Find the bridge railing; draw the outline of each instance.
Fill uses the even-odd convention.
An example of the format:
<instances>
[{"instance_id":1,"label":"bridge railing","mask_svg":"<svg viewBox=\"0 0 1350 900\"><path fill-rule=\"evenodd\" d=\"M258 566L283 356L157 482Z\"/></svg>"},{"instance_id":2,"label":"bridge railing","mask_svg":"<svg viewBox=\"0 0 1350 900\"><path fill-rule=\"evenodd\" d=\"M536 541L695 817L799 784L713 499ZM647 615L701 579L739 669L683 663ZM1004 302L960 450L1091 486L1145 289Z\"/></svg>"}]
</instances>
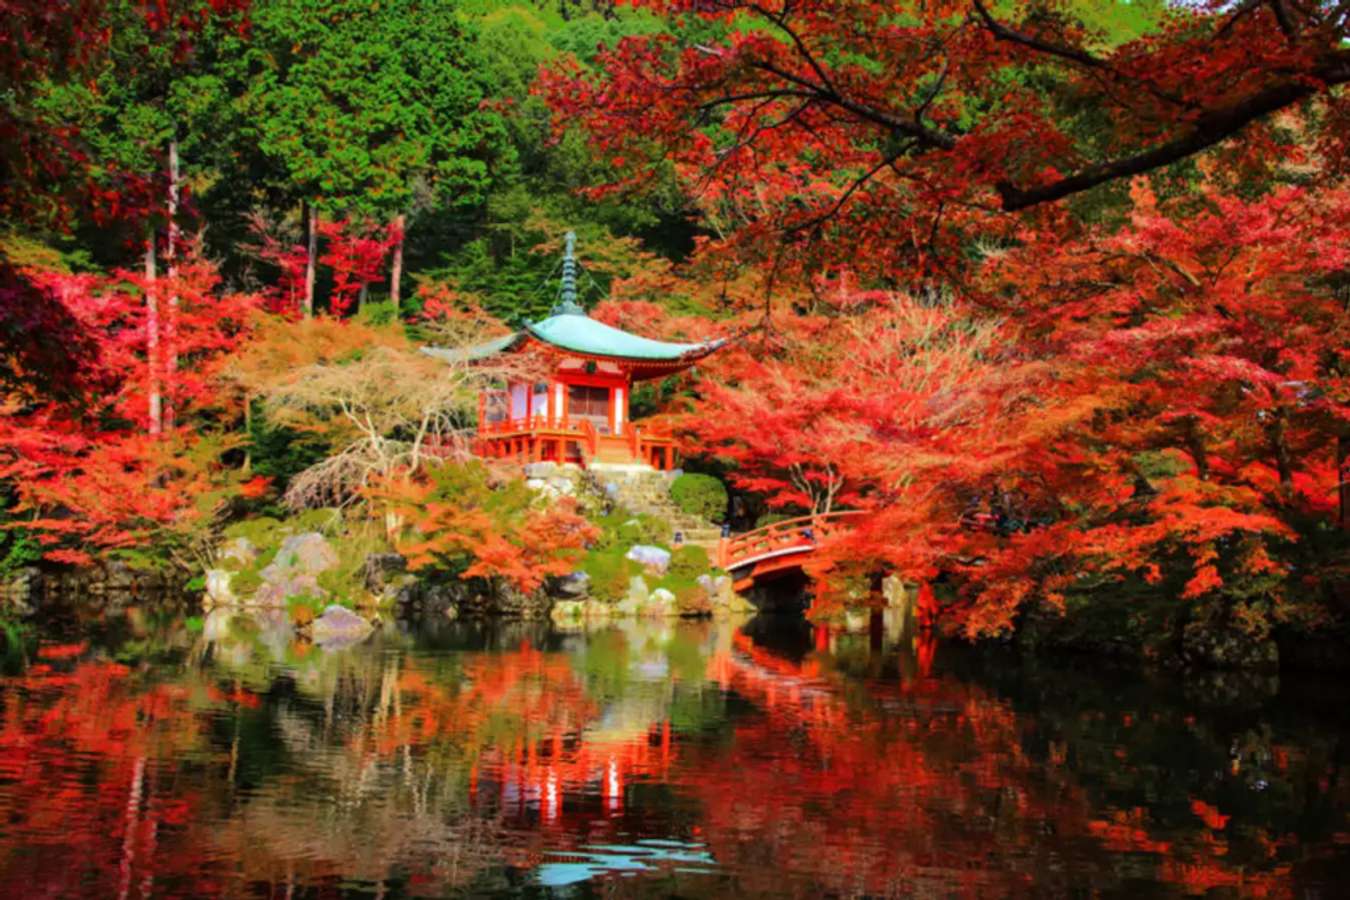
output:
<instances>
[{"instance_id":1,"label":"bridge railing","mask_svg":"<svg viewBox=\"0 0 1350 900\"><path fill-rule=\"evenodd\" d=\"M728 570L765 557L813 548L820 539L833 531L849 527L853 518L865 514L865 511L849 510L799 517L780 521L749 532L722 538L718 547L718 566Z\"/></svg>"}]
</instances>

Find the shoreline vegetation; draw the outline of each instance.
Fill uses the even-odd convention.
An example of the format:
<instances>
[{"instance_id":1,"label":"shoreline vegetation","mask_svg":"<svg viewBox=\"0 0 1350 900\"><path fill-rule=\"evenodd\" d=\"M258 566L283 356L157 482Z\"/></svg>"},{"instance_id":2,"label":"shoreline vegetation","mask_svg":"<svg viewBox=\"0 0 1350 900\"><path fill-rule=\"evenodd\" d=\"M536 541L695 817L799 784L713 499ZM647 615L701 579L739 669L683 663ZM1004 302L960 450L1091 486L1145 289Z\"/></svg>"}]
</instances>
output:
<instances>
[{"instance_id":1,"label":"shoreline vegetation","mask_svg":"<svg viewBox=\"0 0 1350 900\"><path fill-rule=\"evenodd\" d=\"M859 632L887 614L948 639L1013 645L1028 654L1073 651L1197 669L1345 668L1350 648L1350 13L1344 5L1115 3L874 5L818 0L784 5L395 0L89 0L76 28L36 0L18 0L10 14L26 49L0 73L0 577L4 617L42 616L63 602L117 604L158 593L264 612L299 630L349 641L398 616L548 618L564 628L621 617L725 617L790 606L824 627ZM532 351L469 359L541 319L563 298L605 328L716 352L585 397L588 412L622 396L622 420L660 428L663 467L677 450L683 469L638 486L603 470L480 459L480 401L505 386L538 385L551 362ZM795 580L736 593L708 534L839 512L857 514L817 546ZM555 268L575 231L578 263L561 298Z\"/></svg>"}]
</instances>

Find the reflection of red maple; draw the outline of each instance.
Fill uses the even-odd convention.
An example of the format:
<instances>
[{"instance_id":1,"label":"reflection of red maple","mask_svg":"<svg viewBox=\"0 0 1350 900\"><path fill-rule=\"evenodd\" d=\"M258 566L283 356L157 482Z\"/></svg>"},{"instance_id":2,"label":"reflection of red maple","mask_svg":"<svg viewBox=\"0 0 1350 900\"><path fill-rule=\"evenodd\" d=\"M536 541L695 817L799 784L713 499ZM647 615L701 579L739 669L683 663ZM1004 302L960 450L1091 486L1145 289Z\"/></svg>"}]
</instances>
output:
<instances>
[{"instance_id":1,"label":"reflection of red maple","mask_svg":"<svg viewBox=\"0 0 1350 900\"><path fill-rule=\"evenodd\" d=\"M753 703L759 714L735 729L733 741L713 756L681 744L680 772L699 797L704 811L701 832L719 862L739 872L742 890L782 895L788 889L778 871L810 873L810 885L797 888L801 896L816 896L818 891L879 894L925 890L971 895L1028 891L1045 873L1037 864L1047 827L1063 846L1082 838L1082 864L1106 869L1109 853L1148 854L1156 858L1155 878L1193 891L1228 885L1267 896L1285 896L1287 866L1254 873L1226 860L1226 842L1206 833L1181 841L1154 836L1155 823L1145 808L1100 809L1064 767L1062 753L1038 758L1022 750L1027 723L1009 707L975 687L944 679L923 678L897 686L871 685L861 710L832 684L818 652L797 663L767 652L738 635L735 654L710 662L710 675ZM1207 829L1222 830L1230 819L1198 799L1191 806ZM996 838L980 823L997 821ZM767 869L756 861L774 859Z\"/></svg>"},{"instance_id":2,"label":"reflection of red maple","mask_svg":"<svg viewBox=\"0 0 1350 900\"><path fill-rule=\"evenodd\" d=\"M426 778L464 775L456 805L486 822L509 822L511 839L483 848L497 864L531 868L560 850L580 850L669 812L633 786L664 783L696 817L686 837L703 845L743 893L814 896L822 892L879 894L924 890L967 894L1065 888L1109 871L1125 853L1154 878L1193 892L1224 886L1269 896L1286 896L1295 837L1241 822L1243 841L1264 847L1270 865L1253 867L1250 854L1229 858L1234 816L1200 795L1188 798L1190 819L1158 821L1156 808L1118 803L1081 781L1068 761L1073 755L1113 750L1112 772L1126 773L1152 761L1134 761L1130 742L1103 748L1090 740L1037 753L1036 722L978 686L927 672L895 682L865 683L841 675L830 652L816 649L800 660L786 659L739 635L706 657L705 674L744 707L716 738L679 730L659 711L620 730L598 728L613 698L589 693L572 657L530 648L460 656L453 674L437 672L435 657L389 658L375 667L376 681L351 680L343 690L372 698L372 706L303 763L317 771L369 772L384 764ZM203 894L230 893L233 882L214 863L237 855L252 877L306 884L347 876L351 861L326 850L325 829L288 817L286 841L259 848L226 780L237 754L212 751L211 724L223 709L254 716L269 702L250 690L190 673L163 683L116 663L85 659L85 644L45 646L26 675L7 681L0 716L0 809L8 823L0 854L24 845L24 864L7 868L0 889L10 895L60 896L79 891L136 896L157 887ZM425 852L399 843L400 860L431 889L448 883ZM252 789L281 803L323 782L296 784L293 771ZM1310 764L1302 748L1275 745L1274 754L1297 773ZM1157 718L1130 713L1108 717L1120 729L1135 729Z\"/></svg>"}]
</instances>

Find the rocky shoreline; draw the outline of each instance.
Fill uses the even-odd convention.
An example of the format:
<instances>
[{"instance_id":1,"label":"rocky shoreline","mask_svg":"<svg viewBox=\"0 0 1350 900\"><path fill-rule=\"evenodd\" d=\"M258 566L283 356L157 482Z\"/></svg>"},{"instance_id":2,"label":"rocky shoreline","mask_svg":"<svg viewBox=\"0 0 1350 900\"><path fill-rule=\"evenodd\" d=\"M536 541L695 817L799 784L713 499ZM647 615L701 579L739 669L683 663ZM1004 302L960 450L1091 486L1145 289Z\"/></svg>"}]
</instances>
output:
<instances>
[{"instance_id":1,"label":"rocky shoreline","mask_svg":"<svg viewBox=\"0 0 1350 900\"><path fill-rule=\"evenodd\" d=\"M720 618L753 616L761 608L733 590L729 575L709 572L698 576L696 602L657 586L671 555L655 547L634 545L628 558L642 561L643 573L630 576L626 591L616 602L595 597L585 571L552 580L530 593L478 580L427 580L409 572L405 558L394 552L374 552L364 558L357 589L337 597L319 583L338 563L339 555L328 539L317 531L288 535L246 593L236 587L261 554L247 539L233 538L218 550L219 566L194 579L192 572L142 569L115 558L89 567L27 566L0 582L0 611L16 618L32 618L54 610L93 606L106 613L153 601L183 602L203 613L246 613L264 620L276 619L319 644L340 646L364 639L384 621L458 618L548 621L565 630L633 618ZM1275 673L1281 671L1350 672L1350 640L1338 631L1313 634L1283 630L1257 640L1213 622L1172 620L1150 623L1146 633L1108 619L1089 621L1083 613L1063 615L1040 611L1023 615L1016 631L1004 640L1026 656L1074 654L1139 661L1145 665L1222 672ZM886 611L908 616L911 599L898 579L886 579ZM843 611L831 625L845 631L867 630L868 610Z\"/></svg>"}]
</instances>

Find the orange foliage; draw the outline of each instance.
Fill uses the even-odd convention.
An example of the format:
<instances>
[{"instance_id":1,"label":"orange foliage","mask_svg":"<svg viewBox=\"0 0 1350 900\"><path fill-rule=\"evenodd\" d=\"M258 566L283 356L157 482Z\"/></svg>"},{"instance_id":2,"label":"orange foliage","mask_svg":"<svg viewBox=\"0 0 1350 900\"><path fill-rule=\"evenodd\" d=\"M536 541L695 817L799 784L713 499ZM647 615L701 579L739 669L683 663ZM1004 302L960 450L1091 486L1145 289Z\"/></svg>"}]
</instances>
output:
<instances>
[{"instance_id":1,"label":"orange foliage","mask_svg":"<svg viewBox=\"0 0 1350 900\"><path fill-rule=\"evenodd\" d=\"M413 570L444 568L464 578L500 579L525 592L539 588L547 577L565 575L574 571L588 543L599 533L576 509L575 502L568 497L552 503L539 498L517 477L494 483L487 468L479 461L465 464L447 463L429 469L423 479L389 479L370 494L385 504L388 515L400 523L394 540Z\"/></svg>"}]
</instances>

